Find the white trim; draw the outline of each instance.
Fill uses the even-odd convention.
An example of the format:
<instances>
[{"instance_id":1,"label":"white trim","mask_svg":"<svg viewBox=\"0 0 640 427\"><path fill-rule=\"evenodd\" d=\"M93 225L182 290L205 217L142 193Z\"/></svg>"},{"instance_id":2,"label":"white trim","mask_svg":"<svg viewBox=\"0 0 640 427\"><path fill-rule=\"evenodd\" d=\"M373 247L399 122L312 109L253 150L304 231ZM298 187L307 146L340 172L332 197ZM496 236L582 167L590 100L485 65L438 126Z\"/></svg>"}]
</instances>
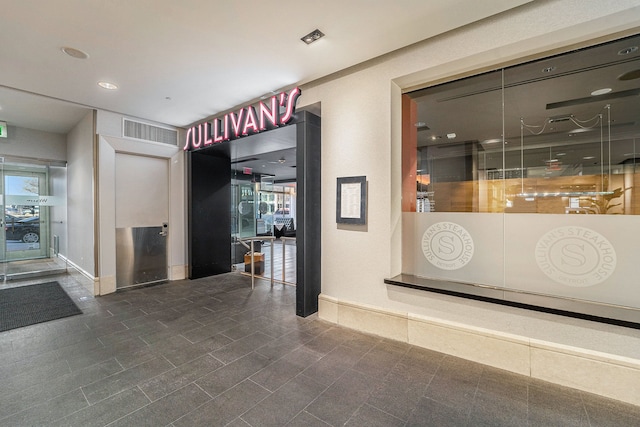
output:
<instances>
[{"instance_id":1,"label":"white trim","mask_svg":"<svg viewBox=\"0 0 640 427\"><path fill-rule=\"evenodd\" d=\"M88 279L94 282L98 280L97 278L92 275L81 268L76 264L71 261L63 255L62 254L58 254L59 259L60 258L66 263L67 267L70 267L77 271L82 275Z\"/></svg>"}]
</instances>

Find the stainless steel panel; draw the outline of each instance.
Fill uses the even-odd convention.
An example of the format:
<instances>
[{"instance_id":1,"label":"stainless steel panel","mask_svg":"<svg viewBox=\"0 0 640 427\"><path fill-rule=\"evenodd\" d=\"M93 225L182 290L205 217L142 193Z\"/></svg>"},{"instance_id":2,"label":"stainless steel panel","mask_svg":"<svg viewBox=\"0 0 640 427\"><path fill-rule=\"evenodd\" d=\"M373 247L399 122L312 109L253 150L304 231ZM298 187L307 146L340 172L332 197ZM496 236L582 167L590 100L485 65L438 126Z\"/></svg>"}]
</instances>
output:
<instances>
[{"instance_id":1,"label":"stainless steel panel","mask_svg":"<svg viewBox=\"0 0 640 427\"><path fill-rule=\"evenodd\" d=\"M137 285L152 283L167 280L167 241L165 228L161 226L155 227L138 227L116 228L116 287L119 289Z\"/></svg>"}]
</instances>

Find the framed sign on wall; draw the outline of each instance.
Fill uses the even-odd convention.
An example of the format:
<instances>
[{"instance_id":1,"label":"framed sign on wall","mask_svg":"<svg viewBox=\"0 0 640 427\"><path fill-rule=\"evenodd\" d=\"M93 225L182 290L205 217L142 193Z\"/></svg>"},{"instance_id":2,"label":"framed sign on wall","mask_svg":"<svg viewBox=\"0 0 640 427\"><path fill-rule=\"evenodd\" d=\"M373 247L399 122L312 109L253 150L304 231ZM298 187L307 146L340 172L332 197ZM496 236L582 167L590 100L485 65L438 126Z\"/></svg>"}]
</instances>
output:
<instances>
[{"instance_id":1,"label":"framed sign on wall","mask_svg":"<svg viewBox=\"0 0 640 427\"><path fill-rule=\"evenodd\" d=\"M357 176L353 177L347 177L337 178L337 191L336 222L343 224L351 224L362 225L366 224L366 209L367 193L366 176Z\"/></svg>"}]
</instances>

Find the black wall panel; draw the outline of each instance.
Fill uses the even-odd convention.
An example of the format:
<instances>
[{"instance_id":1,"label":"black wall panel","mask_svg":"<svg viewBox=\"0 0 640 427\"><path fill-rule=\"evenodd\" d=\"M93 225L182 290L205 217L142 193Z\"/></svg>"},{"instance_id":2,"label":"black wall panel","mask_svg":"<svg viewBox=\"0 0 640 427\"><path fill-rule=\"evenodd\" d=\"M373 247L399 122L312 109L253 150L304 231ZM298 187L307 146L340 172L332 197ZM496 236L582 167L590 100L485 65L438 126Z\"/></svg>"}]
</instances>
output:
<instances>
[{"instance_id":1,"label":"black wall panel","mask_svg":"<svg viewBox=\"0 0 640 427\"><path fill-rule=\"evenodd\" d=\"M196 152L189 152L189 223L189 278L194 279L224 273L231 272L231 221L230 212L231 190L231 170L230 157L221 151L211 154L204 154Z\"/></svg>"},{"instance_id":2,"label":"black wall panel","mask_svg":"<svg viewBox=\"0 0 640 427\"><path fill-rule=\"evenodd\" d=\"M304 317L317 312L318 308L318 299L321 289L321 141L320 118L306 111L298 114L297 121L297 150L296 154L297 182L297 260L296 315Z\"/></svg>"}]
</instances>

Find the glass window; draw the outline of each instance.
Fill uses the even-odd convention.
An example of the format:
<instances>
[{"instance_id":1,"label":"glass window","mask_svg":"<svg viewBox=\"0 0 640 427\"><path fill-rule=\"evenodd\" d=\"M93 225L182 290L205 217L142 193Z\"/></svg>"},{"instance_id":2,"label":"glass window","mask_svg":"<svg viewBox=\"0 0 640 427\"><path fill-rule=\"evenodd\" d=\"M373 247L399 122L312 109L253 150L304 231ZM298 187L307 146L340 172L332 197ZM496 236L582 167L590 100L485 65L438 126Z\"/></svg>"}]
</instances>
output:
<instances>
[{"instance_id":1,"label":"glass window","mask_svg":"<svg viewBox=\"0 0 640 427\"><path fill-rule=\"evenodd\" d=\"M640 215L640 176L635 172L640 158L640 71L640 35L629 38L499 70L417 91L403 95L403 201L403 212L455 212Z\"/></svg>"}]
</instances>

